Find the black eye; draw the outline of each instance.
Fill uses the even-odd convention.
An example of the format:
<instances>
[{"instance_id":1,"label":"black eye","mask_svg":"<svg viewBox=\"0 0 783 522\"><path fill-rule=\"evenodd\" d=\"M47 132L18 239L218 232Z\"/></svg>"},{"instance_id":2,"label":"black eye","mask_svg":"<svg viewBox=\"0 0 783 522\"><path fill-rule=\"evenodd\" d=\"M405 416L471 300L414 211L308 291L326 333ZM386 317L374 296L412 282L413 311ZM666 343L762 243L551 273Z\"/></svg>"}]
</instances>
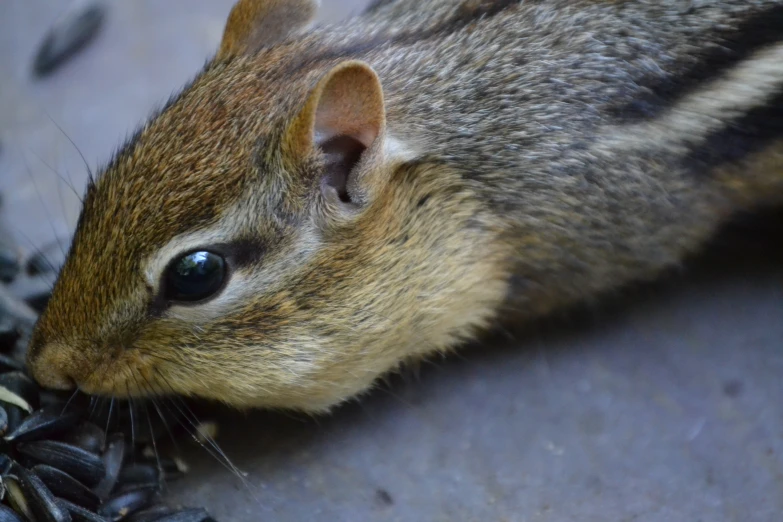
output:
<instances>
[{"instance_id":1,"label":"black eye","mask_svg":"<svg viewBox=\"0 0 783 522\"><path fill-rule=\"evenodd\" d=\"M223 256L207 251L197 251L186 255L174 261L168 268L165 275L165 297L170 300L183 301L197 301L205 299L216 293L221 289L226 278L226 264Z\"/></svg>"}]
</instances>

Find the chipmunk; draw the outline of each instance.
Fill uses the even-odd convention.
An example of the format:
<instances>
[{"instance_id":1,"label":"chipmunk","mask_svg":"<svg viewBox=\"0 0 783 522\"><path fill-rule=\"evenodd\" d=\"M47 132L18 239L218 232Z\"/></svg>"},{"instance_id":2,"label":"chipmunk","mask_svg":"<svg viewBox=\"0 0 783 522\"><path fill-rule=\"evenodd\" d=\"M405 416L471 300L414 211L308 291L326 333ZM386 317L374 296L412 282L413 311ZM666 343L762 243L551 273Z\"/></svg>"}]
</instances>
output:
<instances>
[{"instance_id":1,"label":"chipmunk","mask_svg":"<svg viewBox=\"0 0 783 522\"><path fill-rule=\"evenodd\" d=\"M134 135L88 187L70 252L32 337L27 358L32 375L44 386L115 397L179 394L217 400L239 408L260 407L321 412L372 387L377 378L404 362L451 349L507 318L532 319L637 280L652 278L699 248L721 224L738 212L783 202L783 0L384 0L337 26L313 26L316 2L308 0L240 0L231 11L218 52L192 82Z\"/></svg>"}]
</instances>

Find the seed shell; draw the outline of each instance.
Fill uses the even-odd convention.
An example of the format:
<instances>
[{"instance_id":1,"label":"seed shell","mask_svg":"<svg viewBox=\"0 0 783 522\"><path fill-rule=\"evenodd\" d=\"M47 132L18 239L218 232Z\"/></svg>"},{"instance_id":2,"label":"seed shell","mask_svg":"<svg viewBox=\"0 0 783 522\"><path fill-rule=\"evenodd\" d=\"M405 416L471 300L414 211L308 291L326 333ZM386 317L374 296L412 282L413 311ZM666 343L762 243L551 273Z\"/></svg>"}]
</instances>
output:
<instances>
[{"instance_id":1,"label":"seed shell","mask_svg":"<svg viewBox=\"0 0 783 522\"><path fill-rule=\"evenodd\" d=\"M140 488L115 495L107 500L104 504L97 512L101 515L106 516L114 520L118 520L146 507L149 506L157 492L157 488Z\"/></svg>"},{"instance_id":2,"label":"seed shell","mask_svg":"<svg viewBox=\"0 0 783 522\"><path fill-rule=\"evenodd\" d=\"M7 442L23 442L41 439L60 433L74 426L79 421L79 415L74 412L61 413L62 408L57 406L50 406L50 407L38 410L30 415L25 419L11 432L4 437Z\"/></svg>"},{"instance_id":3,"label":"seed shell","mask_svg":"<svg viewBox=\"0 0 783 522\"><path fill-rule=\"evenodd\" d=\"M9 456L5 454L0 454L0 477L4 477L9 474L14 464L13 460Z\"/></svg>"},{"instance_id":4,"label":"seed shell","mask_svg":"<svg viewBox=\"0 0 783 522\"><path fill-rule=\"evenodd\" d=\"M131 515L127 518L127 522L155 522L163 517L179 512L175 509L163 504L158 504L139 511Z\"/></svg>"},{"instance_id":5,"label":"seed shell","mask_svg":"<svg viewBox=\"0 0 783 522\"><path fill-rule=\"evenodd\" d=\"M186 509L154 520L154 522L216 522L205 509L200 508L198 509Z\"/></svg>"},{"instance_id":6,"label":"seed shell","mask_svg":"<svg viewBox=\"0 0 783 522\"><path fill-rule=\"evenodd\" d=\"M60 470L47 465L35 465L32 470L56 496L74 503L82 507L92 510L97 509L100 504L100 499L86 486L68 474Z\"/></svg>"},{"instance_id":7,"label":"seed shell","mask_svg":"<svg viewBox=\"0 0 783 522\"><path fill-rule=\"evenodd\" d=\"M3 354L0 354L0 372L24 371L24 365L19 361L13 358Z\"/></svg>"},{"instance_id":8,"label":"seed shell","mask_svg":"<svg viewBox=\"0 0 783 522\"><path fill-rule=\"evenodd\" d=\"M23 409L13 405L9 404L4 404L3 408L6 412L8 419L8 425L7 432L15 430L22 422L25 418L27 414Z\"/></svg>"},{"instance_id":9,"label":"seed shell","mask_svg":"<svg viewBox=\"0 0 783 522\"><path fill-rule=\"evenodd\" d=\"M39 391L37 386L22 371L14 371L0 374L0 401L17 406L30 413L39 406Z\"/></svg>"},{"instance_id":10,"label":"seed shell","mask_svg":"<svg viewBox=\"0 0 783 522\"><path fill-rule=\"evenodd\" d=\"M92 453L102 454L106 446L106 435L102 428L91 422L83 422L59 438L61 441L72 444Z\"/></svg>"},{"instance_id":11,"label":"seed shell","mask_svg":"<svg viewBox=\"0 0 783 522\"><path fill-rule=\"evenodd\" d=\"M105 472L100 482L95 486L94 491L102 500L106 500L111 494L116 485L125 459L126 449L124 434L118 433L109 437L107 444L107 448L102 457Z\"/></svg>"},{"instance_id":12,"label":"seed shell","mask_svg":"<svg viewBox=\"0 0 783 522\"><path fill-rule=\"evenodd\" d=\"M16 466L14 470L19 480L19 485L25 497L36 522L71 522L71 517L69 513L58 505L54 496L39 477L20 466Z\"/></svg>"},{"instance_id":13,"label":"seed shell","mask_svg":"<svg viewBox=\"0 0 783 522\"><path fill-rule=\"evenodd\" d=\"M159 469L155 464L138 463L126 466L123 468L119 476L119 482L124 485L143 484L156 484L160 482L161 474Z\"/></svg>"},{"instance_id":14,"label":"seed shell","mask_svg":"<svg viewBox=\"0 0 783 522\"><path fill-rule=\"evenodd\" d=\"M56 503L69 512L73 521L76 522L110 522L110 519L99 515L89 510L63 499L58 498Z\"/></svg>"},{"instance_id":15,"label":"seed shell","mask_svg":"<svg viewBox=\"0 0 783 522\"><path fill-rule=\"evenodd\" d=\"M69 13L52 28L44 40L36 56L34 63L34 73L40 77L46 76L53 71L92 40L102 25L104 16L103 8L99 5L93 5L73 13Z\"/></svg>"},{"instance_id":16,"label":"seed shell","mask_svg":"<svg viewBox=\"0 0 783 522\"><path fill-rule=\"evenodd\" d=\"M3 482L5 486L8 500L10 504L16 512L21 514L26 520L34 520L33 515L26 497L20 486L18 479L15 476L7 475L3 477Z\"/></svg>"},{"instance_id":17,"label":"seed shell","mask_svg":"<svg viewBox=\"0 0 783 522\"><path fill-rule=\"evenodd\" d=\"M205 510L167 506L160 503L159 496L164 484L183 475L188 469L184 462L156 453L156 442L168 433L173 437L187 432L175 424L171 426L162 415L150 415L146 408L141 412L134 410L128 401L111 402L117 408L94 407L104 403L83 393L69 394L41 388L33 381L24 364L24 344L28 342L35 321L50 297L49 291L32 291L24 298L16 297L3 281L9 281L21 266L6 272L3 264L0 275L0 522L153 522L157 520L173 522L214 522ZM87 6L80 6L71 21L70 29L52 31L66 38L51 38L39 57L63 61L65 48L80 38L77 33L101 18ZM63 258L59 258L52 268L41 256L33 256L26 265L28 273L39 276L56 273ZM0 230L0 266L6 261L18 261L13 245L5 249L3 233ZM197 423L201 437L215 438L217 424ZM59 244L51 243L52 253L59 249ZM134 431L134 425L150 428ZM62 19L59 30L69 25Z\"/></svg>"},{"instance_id":18,"label":"seed shell","mask_svg":"<svg viewBox=\"0 0 783 522\"><path fill-rule=\"evenodd\" d=\"M22 518L14 511L6 506L0 505L0 522L24 522Z\"/></svg>"},{"instance_id":19,"label":"seed shell","mask_svg":"<svg viewBox=\"0 0 783 522\"><path fill-rule=\"evenodd\" d=\"M0 435L4 434L7 432L9 425L8 412L0 405Z\"/></svg>"},{"instance_id":20,"label":"seed shell","mask_svg":"<svg viewBox=\"0 0 783 522\"><path fill-rule=\"evenodd\" d=\"M47 464L63 471L89 486L94 486L99 483L106 473L106 469L103 462L99 456L73 445L57 441L46 440L18 444L17 448L20 453L39 463Z\"/></svg>"}]
</instances>

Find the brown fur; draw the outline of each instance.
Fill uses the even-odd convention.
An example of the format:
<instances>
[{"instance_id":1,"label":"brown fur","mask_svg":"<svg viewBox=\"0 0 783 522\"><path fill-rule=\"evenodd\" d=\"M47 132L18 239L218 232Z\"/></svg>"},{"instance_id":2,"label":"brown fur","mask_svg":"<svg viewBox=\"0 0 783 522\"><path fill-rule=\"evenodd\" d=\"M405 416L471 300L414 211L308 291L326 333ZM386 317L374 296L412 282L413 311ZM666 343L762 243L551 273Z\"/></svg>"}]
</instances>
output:
<instances>
[{"instance_id":1,"label":"brown fur","mask_svg":"<svg viewBox=\"0 0 783 522\"><path fill-rule=\"evenodd\" d=\"M513 309L528 318L660 272L699 247L723 221L739 210L783 200L783 125L773 115L783 112L783 65L775 69L775 53L783 50L783 37L763 24L783 21L782 0L643 1L555 0L410 0L382 1L364 15L339 25L303 31L307 1L288 12L281 1L242 0L231 14L220 53L188 88L145 126L88 190L73 246L31 343L29 364L42 384L65 388L77 383L85 392L119 396L174 392L216 399L239 407L256 406L323 410L363 390L401 361L452 348ZM248 293L220 308L154 309L156 289L145 277L145 268L172 240L214 229L220 241L251 246L250 261L235 270ZM324 191L326 165L317 125L373 138L348 180L349 206ZM279 32L256 31L272 18Z\"/></svg>"}]
</instances>

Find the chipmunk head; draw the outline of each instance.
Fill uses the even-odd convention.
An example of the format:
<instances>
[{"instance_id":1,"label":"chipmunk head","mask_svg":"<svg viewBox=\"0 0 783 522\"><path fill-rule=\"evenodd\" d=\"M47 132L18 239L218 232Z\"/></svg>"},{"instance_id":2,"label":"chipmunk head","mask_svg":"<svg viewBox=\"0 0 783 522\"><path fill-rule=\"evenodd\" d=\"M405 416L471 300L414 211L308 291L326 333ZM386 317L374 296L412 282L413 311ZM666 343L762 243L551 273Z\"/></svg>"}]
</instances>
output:
<instances>
[{"instance_id":1,"label":"chipmunk head","mask_svg":"<svg viewBox=\"0 0 783 522\"><path fill-rule=\"evenodd\" d=\"M234 405L321 410L368 387L376 377L406 357L445 347L484 322L504 292L502 277L490 278L498 256L484 246L491 231L467 185L424 160L388 128L386 102L379 77L366 62L333 58L303 62L295 33L306 27L316 7L311 1L241 1L232 9L218 56L188 88L140 130L88 189L70 253L33 335L27 359L34 377L44 385L118 397L175 393L214 399Z\"/></svg>"}]
</instances>

